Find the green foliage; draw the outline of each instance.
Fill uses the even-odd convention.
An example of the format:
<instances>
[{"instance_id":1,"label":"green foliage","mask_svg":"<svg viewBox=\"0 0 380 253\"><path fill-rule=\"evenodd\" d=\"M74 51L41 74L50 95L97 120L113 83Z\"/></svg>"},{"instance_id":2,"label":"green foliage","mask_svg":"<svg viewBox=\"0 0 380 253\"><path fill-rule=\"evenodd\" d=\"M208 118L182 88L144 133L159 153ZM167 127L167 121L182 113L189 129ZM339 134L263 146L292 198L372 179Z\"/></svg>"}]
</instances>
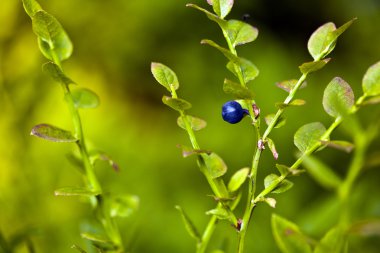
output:
<instances>
[{"instance_id":1,"label":"green foliage","mask_svg":"<svg viewBox=\"0 0 380 253\"><path fill-rule=\"evenodd\" d=\"M200 235L198 231L193 223L188 216L180 206L179 206L174 207L179 211L182 217L183 221L185 225L185 227L190 236L194 238L195 240L200 241Z\"/></svg>"},{"instance_id":2,"label":"green foliage","mask_svg":"<svg viewBox=\"0 0 380 253\"><path fill-rule=\"evenodd\" d=\"M364 94L368 95L369 96L375 96L380 94L380 62L377 62L377 63L373 65L368 69L363 78L362 85Z\"/></svg>"},{"instance_id":3,"label":"green foliage","mask_svg":"<svg viewBox=\"0 0 380 253\"><path fill-rule=\"evenodd\" d=\"M95 108L99 106L100 102L98 95L92 91L88 89L82 89L84 88L80 89L76 89L71 92L71 94L74 104L76 108Z\"/></svg>"},{"instance_id":4,"label":"green foliage","mask_svg":"<svg viewBox=\"0 0 380 253\"><path fill-rule=\"evenodd\" d=\"M231 192L237 191L240 188L247 178L249 172L249 168L244 168L235 172L231 178L228 184L228 190Z\"/></svg>"},{"instance_id":5,"label":"green foliage","mask_svg":"<svg viewBox=\"0 0 380 253\"><path fill-rule=\"evenodd\" d=\"M215 153L210 153L212 154L202 154L202 157L205 163L209 174L213 179L223 176L227 171L227 167L222 158Z\"/></svg>"},{"instance_id":6,"label":"green foliage","mask_svg":"<svg viewBox=\"0 0 380 253\"><path fill-rule=\"evenodd\" d=\"M326 131L326 129L321 122L314 122L314 123L310 123L305 125L298 129L294 136L294 143L299 150L303 153L304 153L310 149L320 141L322 136Z\"/></svg>"},{"instance_id":7,"label":"green foliage","mask_svg":"<svg viewBox=\"0 0 380 253\"><path fill-rule=\"evenodd\" d=\"M349 111L354 104L354 94L349 84L339 77L335 77L328 85L324 91L323 100L323 106L325 110L330 116L335 117L341 117L347 115Z\"/></svg>"},{"instance_id":8,"label":"green foliage","mask_svg":"<svg viewBox=\"0 0 380 253\"><path fill-rule=\"evenodd\" d=\"M170 92L174 89L176 91L179 87L179 83L176 75L173 70L172 70L168 67L160 63L152 63L151 66L151 70L153 75L158 82L162 85Z\"/></svg>"},{"instance_id":9,"label":"green foliage","mask_svg":"<svg viewBox=\"0 0 380 253\"><path fill-rule=\"evenodd\" d=\"M57 196L76 196L91 197L96 196L101 194L101 192L99 191L95 191L90 189L79 187L65 187L67 188L63 188L55 190L54 193Z\"/></svg>"},{"instance_id":10,"label":"green foliage","mask_svg":"<svg viewBox=\"0 0 380 253\"><path fill-rule=\"evenodd\" d=\"M79 140L73 136L71 132L62 129L48 124L39 124L32 128L31 135L50 141L55 142L76 142Z\"/></svg>"}]
</instances>

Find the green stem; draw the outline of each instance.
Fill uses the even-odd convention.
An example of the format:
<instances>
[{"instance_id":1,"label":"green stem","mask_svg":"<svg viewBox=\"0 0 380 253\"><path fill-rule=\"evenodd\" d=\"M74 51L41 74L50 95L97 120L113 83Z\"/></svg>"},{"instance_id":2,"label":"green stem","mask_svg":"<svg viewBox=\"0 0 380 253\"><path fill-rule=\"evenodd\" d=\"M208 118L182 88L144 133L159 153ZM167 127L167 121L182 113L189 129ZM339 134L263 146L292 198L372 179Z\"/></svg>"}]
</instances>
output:
<instances>
[{"instance_id":1,"label":"green stem","mask_svg":"<svg viewBox=\"0 0 380 253\"><path fill-rule=\"evenodd\" d=\"M215 229L217 221L218 220L216 216L212 216L209 221L207 226L202 236L201 241L197 244L197 248L196 252L199 253L204 253L206 249L212 235Z\"/></svg>"}]
</instances>

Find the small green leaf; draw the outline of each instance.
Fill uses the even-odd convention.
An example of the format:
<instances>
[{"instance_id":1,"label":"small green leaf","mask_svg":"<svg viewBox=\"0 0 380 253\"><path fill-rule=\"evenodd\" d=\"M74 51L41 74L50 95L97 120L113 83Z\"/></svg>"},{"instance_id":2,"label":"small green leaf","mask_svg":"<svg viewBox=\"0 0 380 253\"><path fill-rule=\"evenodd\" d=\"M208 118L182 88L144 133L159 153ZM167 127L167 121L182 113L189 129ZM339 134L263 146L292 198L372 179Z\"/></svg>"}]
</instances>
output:
<instances>
[{"instance_id":1,"label":"small green leaf","mask_svg":"<svg viewBox=\"0 0 380 253\"><path fill-rule=\"evenodd\" d=\"M370 105L379 104L380 102L380 96L373 96L375 97L370 97L365 99L363 103L360 105Z\"/></svg>"},{"instance_id":2,"label":"small green leaf","mask_svg":"<svg viewBox=\"0 0 380 253\"><path fill-rule=\"evenodd\" d=\"M87 233L81 233L81 237L88 240L99 243L103 243L108 244L112 242L107 238L102 235L95 234L86 232Z\"/></svg>"},{"instance_id":3,"label":"small green leaf","mask_svg":"<svg viewBox=\"0 0 380 253\"><path fill-rule=\"evenodd\" d=\"M235 172L232 176L228 184L228 189L230 192L234 192L238 190L243 184L248 176L249 172L249 168L244 168Z\"/></svg>"},{"instance_id":4,"label":"small green leaf","mask_svg":"<svg viewBox=\"0 0 380 253\"><path fill-rule=\"evenodd\" d=\"M282 253L312 253L311 248L306 237L302 233L297 225L287 220L286 219L275 214L273 214L271 219L272 229L273 234L276 242Z\"/></svg>"},{"instance_id":5,"label":"small green leaf","mask_svg":"<svg viewBox=\"0 0 380 253\"><path fill-rule=\"evenodd\" d=\"M47 73L57 82L67 85L71 84L75 84L75 82L73 81L63 73L62 69L56 64L53 62L48 62L44 64L43 63L42 69L43 67L43 71Z\"/></svg>"},{"instance_id":6,"label":"small green leaf","mask_svg":"<svg viewBox=\"0 0 380 253\"><path fill-rule=\"evenodd\" d=\"M36 12L42 10L42 9L38 2L34 0L22 0L24 8L27 14L32 18Z\"/></svg>"},{"instance_id":7,"label":"small green leaf","mask_svg":"<svg viewBox=\"0 0 380 253\"><path fill-rule=\"evenodd\" d=\"M48 124L40 124L35 126L34 126L31 132L31 135L50 141L55 142L74 142L79 141L70 132Z\"/></svg>"},{"instance_id":8,"label":"small green leaf","mask_svg":"<svg viewBox=\"0 0 380 253\"><path fill-rule=\"evenodd\" d=\"M239 60L237 56L232 53L227 49L219 45L213 41L212 40L204 39L202 41L201 39L201 44L205 44L215 48L222 53L225 57L231 61L235 62L233 63L238 63Z\"/></svg>"},{"instance_id":9,"label":"small green leaf","mask_svg":"<svg viewBox=\"0 0 380 253\"><path fill-rule=\"evenodd\" d=\"M308 74L316 71L319 70L325 66L330 60L330 58L326 58L328 59L325 59L317 61L303 63L300 67L299 65L300 72L304 74Z\"/></svg>"},{"instance_id":10,"label":"small green leaf","mask_svg":"<svg viewBox=\"0 0 380 253\"><path fill-rule=\"evenodd\" d=\"M269 149L271 150L272 154L276 161L278 159L278 155L279 156L275 146L275 144L272 139L268 138L267 137L268 145Z\"/></svg>"},{"instance_id":11,"label":"small green leaf","mask_svg":"<svg viewBox=\"0 0 380 253\"><path fill-rule=\"evenodd\" d=\"M175 208L179 211L182 217L183 221L185 225L185 227L190 236L197 240L198 242L201 241L201 238L199 233L197 229L193 223L188 216L180 206L176 206Z\"/></svg>"},{"instance_id":12,"label":"small green leaf","mask_svg":"<svg viewBox=\"0 0 380 253\"><path fill-rule=\"evenodd\" d=\"M87 188L79 187L66 187L64 188L58 189L54 191L54 194L57 196L79 196L90 197L99 195L102 193L99 191L95 191Z\"/></svg>"},{"instance_id":13,"label":"small green leaf","mask_svg":"<svg viewBox=\"0 0 380 253\"><path fill-rule=\"evenodd\" d=\"M286 108L290 106L301 106L306 104L306 101L301 99L295 99L293 100L287 104L283 103L276 103L276 107L280 109L282 109Z\"/></svg>"},{"instance_id":14,"label":"small green leaf","mask_svg":"<svg viewBox=\"0 0 380 253\"><path fill-rule=\"evenodd\" d=\"M333 227L335 228L330 229L321 240L319 244L315 247L314 253L331 253L342 252L342 251L344 244L344 235L342 229L338 227Z\"/></svg>"},{"instance_id":15,"label":"small green leaf","mask_svg":"<svg viewBox=\"0 0 380 253\"><path fill-rule=\"evenodd\" d=\"M338 175L328 166L318 159L313 156L304 156L303 165L308 173L313 177L315 181L319 183L322 186L328 189L336 189L341 185L342 181Z\"/></svg>"},{"instance_id":16,"label":"small green leaf","mask_svg":"<svg viewBox=\"0 0 380 253\"><path fill-rule=\"evenodd\" d=\"M179 112L190 109L192 105L187 101L183 99L168 97L170 96L163 96L162 101L165 104L175 110L179 111Z\"/></svg>"},{"instance_id":17,"label":"small green leaf","mask_svg":"<svg viewBox=\"0 0 380 253\"><path fill-rule=\"evenodd\" d=\"M362 85L363 90L364 94L368 95L369 96L375 96L380 95L380 62L377 62L377 63L371 66L366 72L363 78Z\"/></svg>"},{"instance_id":18,"label":"small green leaf","mask_svg":"<svg viewBox=\"0 0 380 253\"><path fill-rule=\"evenodd\" d=\"M99 96L98 98L97 94L90 90L88 89L83 88L79 89L76 89L71 91L71 95L75 106L77 108L81 108L85 109L90 108L97 108L100 103Z\"/></svg>"},{"instance_id":19,"label":"small green leaf","mask_svg":"<svg viewBox=\"0 0 380 253\"><path fill-rule=\"evenodd\" d=\"M228 219L229 217L228 213L226 209L219 205L218 206L218 207L214 209L212 209L206 212L206 215L213 215L217 217L217 218L221 220Z\"/></svg>"},{"instance_id":20,"label":"small green leaf","mask_svg":"<svg viewBox=\"0 0 380 253\"><path fill-rule=\"evenodd\" d=\"M322 141L322 144L327 145L325 146L329 147L344 151L348 153L350 153L354 148L355 147L354 144L350 143L351 142L336 140L332 140L334 141Z\"/></svg>"},{"instance_id":21,"label":"small green leaf","mask_svg":"<svg viewBox=\"0 0 380 253\"><path fill-rule=\"evenodd\" d=\"M257 38L258 34L258 29L244 22L237 20L229 20L227 24L226 32L233 46L234 47L254 41Z\"/></svg>"},{"instance_id":22,"label":"small green leaf","mask_svg":"<svg viewBox=\"0 0 380 253\"><path fill-rule=\"evenodd\" d=\"M226 21L222 19L216 15L194 4L186 4L186 7L191 7L200 11L206 14L207 17L211 20L217 23L222 29L222 30L226 30L225 29L227 25L227 21Z\"/></svg>"},{"instance_id":23,"label":"small green leaf","mask_svg":"<svg viewBox=\"0 0 380 253\"><path fill-rule=\"evenodd\" d=\"M74 245L70 248L75 249L81 253L88 253L86 251L81 248L81 247L77 245Z\"/></svg>"},{"instance_id":24,"label":"small green leaf","mask_svg":"<svg viewBox=\"0 0 380 253\"><path fill-rule=\"evenodd\" d=\"M251 91L247 88L239 84L234 82L227 79L224 80L223 90L226 94L230 94L234 96L234 98L239 99L252 100L254 96L252 91Z\"/></svg>"},{"instance_id":25,"label":"small green leaf","mask_svg":"<svg viewBox=\"0 0 380 253\"><path fill-rule=\"evenodd\" d=\"M352 89L349 84L339 77L335 77L328 85L324 91L323 100L323 106L325 110L330 116L335 117L344 116L347 114L354 104L354 94Z\"/></svg>"},{"instance_id":26,"label":"small green leaf","mask_svg":"<svg viewBox=\"0 0 380 253\"><path fill-rule=\"evenodd\" d=\"M294 184L290 181L286 179L282 181L279 186L276 187L271 193L277 194L286 192L286 191L290 190L293 186Z\"/></svg>"},{"instance_id":27,"label":"small green leaf","mask_svg":"<svg viewBox=\"0 0 380 253\"><path fill-rule=\"evenodd\" d=\"M219 157L216 153L212 152L211 154L201 154L206 166L208 174L214 179L223 176L227 171L227 167L226 165L220 156Z\"/></svg>"},{"instance_id":28,"label":"small green leaf","mask_svg":"<svg viewBox=\"0 0 380 253\"><path fill-rule=\"evenodd\" d=\"M288 174L288 173L290 169L288 166L280 164L276 164L276 168L277 168L281 175L284 175Z\"/></svg>"},{"instance_id":29,"label":"small green leaf","mask_svg":"<svg viewBox=\"0 0 380 253\"><path fill-rule=\"evenodd\" d=\"M70 39L67 34L64 30L59 22L50 14L42 10L38 10L34 15L32 19L33 30L39 38L39 43L41 50L45 56L49 56L47 58L54 61L53 53L61 61L67 59L71 56L73 50L73 46ZM45 49L49 49L48 51Z\"/></svg>"},{"instance_id":30,"label":"small green leaf","mask_svg":"<svg viewBox=\"0 0 380 253\"><path fill-rule=\"evenodd\" d=\"M208 3L213 6L213 9L216 14L222 19L226 16L227 16L230 11L231 11L234 1L232 0L207 0Z\"/></svg>"},{"instance_id":31,"label":"small green leaf","mask_svg":"<svg viewBox=\"0 0 380 253\"><path fill-rule=\"evenodd\" d=\"M185 158L193 155L205 153L203 154L211 154L211 151L195 149L192 148L184 145L178 145L176 146L182 150L182 156Z\"/></svg>"},{"instance_id":32,"label":"small green leaf","mask_svg":"<svg viewBox=\"0 0 380 253\"><path fill-rule=\"evenodd\" d=\"M279 118L276 123L274 127L275 128L279 128L285 125L286 123L286 119L282 117L279 117ZM270 114L266 116L265 117L265 121L268 126L270 125L273 120L275 116L275 114Z\"/></svg>"},{"instance_id":33,"label":"small green leaf","mask_svg":"<svg viewBox=\"0 0 380 253\"><path fill-rule=\"evenodd\" d=\"M279 178L277 175L273 174L269 174L269 175L265 177L264 181L264 185L266 189L267 188L275 181Z\"/></svg>"},{"instance_id":34,"label":"small green leaf","mask_svg":"<svg viewBox=\"0 0 380 253\"><path fill-rule=\"evenodd\" d=\"M255 65L251 62L250 61L243 58L238 58L231 61L229 61L226 67L231 72L239 79L239 75L238 71L242 71L241 72L243 76L244 83L247 83L253 80L258 76L259 72L259 71Z\"/></svg>"},{"instance_id":35,"label":"small green leaf","mask_svg":"<svg viewBox=\"0 0 380 253\"><path fill-rule=\"evenodd\" d=\"M275 199L273 198L265 198L264 201L265 202L271 207L274 208L276 207L276 203L277 203Z\"/></svg>"},{"instance_id":36,"label":"small green leaf","mask_svg":"<svg viewBox=\"0 0 380 253\"><path fill-rule=\"evenodd\" d=\"M111 198L110 203L110 216L113 217L128 217L132 215L139 207L139 197L134 195L122 195L120 196L115 196Z\"/></svg>"},{"instance_id":37,"label":"small green leaf","mask_svg":"<svg viewBox=\"0 0 380 253\"><path fill-rule=\"evenodd\" d=\"M151 71L153 75L157 82L164 86L170 92L172 92L172 90L176 90L179 88L179 84L178 79L175 73L175 72L165 65L164 64L152 62L151 65Z\"/></svg>"},{"instance_id":38,"label":"small green leaf","mask_svg":"<svg viewBox=\"0 0 380 253\"><path fill-rule=\"evenodd\" d=\"M276 86L288 92L292 92L290 91L295 87L298 82L298 80L294 79L290 79L292 80L287 80L280 82L276 83ZM306 81L301 84L300 89L305 88L307 84Z\"/></svg>"},{"instance_id":39,"label":"small green leaf","mask_svg":"<svg viewBox=\"0 0 380 253\"><path fill-rule=\"evenodd\" d=\"M90 153L90 160L92 164L96 164L94 163L99 160L107 162L112 168L115 172L119 172L120 170L120 168L118 164L106 153L102 151L98 150L92 150Z\"/></svg>"},{"instance_id":40,"label":"small green leaf","mask_svg":"<svg viewBox=\"0 0 380 253\"><path fill-rule=\"evenodd\" d=\"M326 131L326 129L321 122L314 122L314 123L310 123L303 126L298 129L294 136L294 143L297 148L303 153L304 153L309 149L319 142L321 138Z\"/></svg>"},{"instance_id":41,"label":"small green leaf","mask_svg":"<svg viewBox=\"0 0 380 253\"><path fill-rule=\"evenodd\" d=\"M202 119L188 115L186 115L187 119L188 120L191 127L194 131L198 131L206 127L207 123ZM186 127L185 122L184 122L182 117L180 117L177 119L177 123L179 127L186 130Z\"/></svg>"}]
</instances>

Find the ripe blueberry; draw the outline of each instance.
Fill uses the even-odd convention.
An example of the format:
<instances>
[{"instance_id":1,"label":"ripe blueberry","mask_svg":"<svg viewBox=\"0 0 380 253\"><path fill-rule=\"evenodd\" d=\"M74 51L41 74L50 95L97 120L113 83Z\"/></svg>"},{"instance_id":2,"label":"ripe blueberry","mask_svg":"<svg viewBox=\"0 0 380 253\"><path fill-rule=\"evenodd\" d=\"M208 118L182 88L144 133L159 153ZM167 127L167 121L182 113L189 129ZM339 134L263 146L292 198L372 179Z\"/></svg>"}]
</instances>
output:
<instances>
[{"instance_id":1,"label":"ripe blueberry","mask_svg":"<svg viewBox=\"0 0 380 253\"><path fill-rule=\"evenodd\" d=\"M222 108L222 114L223 120L229 123L234 124L240 122L245 115L248 114L248 111L242 108L242 107L238 102L234 101L229 101L225 103Z\"/></svg>"}]
</instances>

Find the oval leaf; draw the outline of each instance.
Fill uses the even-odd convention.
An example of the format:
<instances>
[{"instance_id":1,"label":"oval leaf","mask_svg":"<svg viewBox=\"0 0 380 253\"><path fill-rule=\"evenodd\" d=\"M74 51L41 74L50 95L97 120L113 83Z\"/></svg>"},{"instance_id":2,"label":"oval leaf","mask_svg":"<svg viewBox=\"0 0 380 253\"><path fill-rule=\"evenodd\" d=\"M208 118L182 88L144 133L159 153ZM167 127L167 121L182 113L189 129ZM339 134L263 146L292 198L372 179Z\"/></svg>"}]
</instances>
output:
<instances>
[{"instance_id":1,"label":"oval leaf","mask_svg":"<svg viewBox=\"0 0 380 253\"><path fill-rule=\"evenodd\" d=\"M55 190L54 193L57 196L79 196L90 197L99 195L102 193L99 191L95 191L87 188L77 187L65 187L67 188L63 188Z\"/></svg>"},{"instance_id":2,"label":"oval leaf","mask_svg":"<svg viewBox=\"0 0 380 253\"><path fill-rule=\"evenodd\" d=\"M322 143L328 147L329 147L344 151L348 153L350 153L354 148L355 147L354 144L351 143L346 141L332 140L334 141L322 141Z\"/></svg>"},{"instance_id":3,"label":"oval leaf","mask_svg":"<svg viewBox=\"0 0 380 253\"><path fill-rule=\"evenodd\" d=\"M211 154L201 154L206 166L208 174L214 179L223 176L227 171L227 167L226 165L220 156L219 157L216 153L212 152Z\"/></svg>"},{"instance_id":4,"label":"oval leaf","mask_svg":"<svg viewBox=\"0 0 380 253\"><path fill-rule=\"evenodd\" d=\"M354 94L352 89L349 84L339 77L335 77L328 85L324 91L323 102L323 106L325 110L330 116L334 117L345 116L349 111L354 104Z\"/></svg>"},{"instance_id":5,"label":"oval leaf","mask_svg":"<svg viewBox=\"0 0 380 253\"><path fill-rule=\"evenodd\" d=\"M71 84L75 84L75 82L65 75L59 66L53 62L48 62L44 64L43 63L42 69L43 67L43 71L47 73L57 82L67 85Z\"/></svg>"},{"instance_id":6,"label":"oval leaf","mask_svg":"<svg viewBox=\"0 0 380 253\"><path fill-rule=\"evenodd\" d=\"M71 91L72 99L73 97L74 104L76 108L96 108L100 103L99 96L98 98L97 94L92 91L88 89L76 89Z\"/></svg>"},{"instance_id":7,"label":"oval leaf","mask_svg":"<svg viewBox=\"0 0 380 253\"><path fill-rule=\"evenodd\" d=\"M294 143L297 148L303 153L305 153L308 149L312 147L319 142L322 136L326 131L326 129L321 122L315 122L314 123L310 123L305 125L298 129L294 136Z\"/></svg>"},{"instance_id":8,"label":"oval leaf","mask_svg":"<svg viewBox=\"0 0 380 253\"><path fill-rule=\"evenodd\" d=\"M369 96L373 96L380 95L380 62L377 62L377 63L373 65L368 69L363 78L362 85L363 90L364 94L368 95Z\"/></svg>"},{"instance_id":9,"label":"oval leaf","mask_svg":"<svg viewBox=\"0 0 380 253\"><path fill-rule=\"evenodd\" d=\"M234 2L233 0L207 0L208 3L213 6L213 9L214 11L219 17L223 19L224 17L228 15L228 14L231 10Z\"/></svg>"},{"instance_id":10,"label":"oval leaf","mask_svg":"<svg viewBox=\"0 0 380 253\"><path fill-rule=\"evenodd\" d=\"M316 71L319 70L325 66L330 60L330 58L326 58L328 59L325 59L317 61L303 63L300 67L299 65L300 72L304 74L308 74Z\"/></svg>"},{"instance_id":11,"label":"oval leaf","mask_svg":"<svg viewBox=\"0 0 380 253\"><path fill-rule=\"evenodd\" d=\"M277 121L274 127L275 128L279 128L285 125L286 123L286 119L280 116ZM264 118L267 125L269 126L272 122L275 116L275 114L270 114L266 116L264 117L266 118Z\"/></svg>"},{"instance_id":12,"label":"oval leaf","mask_svg":"<svg viewBox=\"0 0 380 253\"><path fill-rule=\"evenodd\" d=\"M228 38L229 38L233 46L234 47L254 41L257 38L258 34L258 29L244 22L237 20L229 20L227 24L227 28L226 29Z\"/></svg>"},{"instance_id":13,"label":"oval leaf","mask_svg":"<svg viewBox=\"0 0 380 253\"><path fill-rule=\"evenodd\" d=\"M269 174L269 175L265 177L264 181L264 185L266 189L267 188L275 181L279 178L277 175L273 174Z\"/></svg>"},{"instance_id":14,"label":"oval leaf","mask_svg":"<svg viewBox=\"0 0 380 253\"><path fill-rule=\"evenodd\" d=\"M223 90L226 94L230 94L234 96L234 98L238 99L242 99L249 100L253 99L253 92L251 91L247 88L239 84L226 79L224 81Z\"/></svg>"},{"instance_id":15,"label":"oval leaf","mask_svg":"<svg viewBox=\"0 0 380 253\"><path fill-rule=\"evenodd\" d=\"M230 192L234 192L240 188L245 181L249 173L249 168L243 168L234 173L230 180L228 184L228 189Z\"/></svg>"},{"instance_id":16,"label":"oval leaf","mask_svg":"<svg viewBox=\"0 0 380 253\"><path fill-rule=\"evenodd\" d=\"M217 217L217 218L221 220L226 219L230 218L229 217L229 215L226 209L225 210L222 206L218 205L218 207L214 209L210 210L206 212L206 215L213 215Z\"/></svg>"},{"instance_id":17,"label":"oval leaf","mask_svg":"<svg viewBox=\"0 0 380 253\"><path fill-rule=\"evenodd\" d=\"M38 2L34 0L22 0L24 8L27 14L32 18L36 12L42 10L42 9Z\"/></svg>"},{"instance_id":18,"label":"oval leaf","mask_svg":"<svg viewBox=\"0 0 380 253\"><path fill-rule=\"evenodd\" d=\"M334 23L330 22L319 27L311 36L308 42L308 48L309 52L314 59L315 60L319 59L331 42L328 38L330 33L335 30L336 30L336 27Z\"/></svg>"},{"instance_id":19,"label":"oval leaf","mask_svg":"<svg viewBox=\"0 0 380 253\"><path fill-rule=\"evenodd\" d=\"M162 101L165 104L175 110L180 111L180 112L191 108L192 105L188 102L185 100L177 98L173 98L168 96L163 96Z\"/></svg>"},{"instance_id":20,"label":"oval leaf","mask_svg":"<svg viewBox=\"0 0 380 253\"><path fill-rule=\"evenodd\" d=\"M194 4L186 4L186 7L191 7L200 11L206 14L207 17L211 20L215 22L224 30L226 28L227 24L227 22L216 15Z\"/></svg>"},{"instance_id":21,"label":"oval leaf","mask_svg":"<svg viewBox=\"0 0 380 253\"><path fill-rule=\"evenodd\" d=\"M241 71L241 72L243 76L244 83L247 83L253 80L258 76L259 72L258 68L251 62L250 61L243 58L239 58L232 61L228 62L227 66L226 66L228 70L234 74L239 79L239 75L237 71Z\"/></svg>"},{"instance_id":22,"label":"oval leaf","mask_svg":"<svg viewBox=\"0 0 380 253\"><path fill-rule=\"evenodd\" d=\"M124 195L120 196L112 197L110 201L110 207L109 205L110 211L110 216L113 217L128 217L131 215L138 209L139 205L139 197L134 195Z\"/></svg>"},{"instance_id":23,"label":"oval leaf","mask_svg":"<svg viewBox=\"0 0 380 253\"><path fill-rule=\"evenodd\" d=\"M189 123L191 128L195 131L198 131L206 127L207 123L202 119L188 115L186 115L186 117ZM186 127L185 122L184 122L182 117L179 117L177 120L177 122L178 126L185 130L186 130Z\"/></svg>"},{"instance_id":24,"label":"oval leaf","mask_svg":"<svg viewBox=\"0 0 380 253\"><path fill-rule=\"evenodd\" d=\"M297 85L298 81L299 80L293 79L289 80L287 80L280 82L276 83L276 86L288 92L289 92ZM301 84L300 89L307 87L306 86L306 81Z\"/></svg>"},{"instance_id":25,"label":"oval leaf","mask_svg":"<svg viewBox=\"0 0 380 253\"><path fill-rule=\"evenodd\" d=\"M319 244L315 247L314 253L329 253L342 252L343 247L345 243L344 242L344 234L341 228L337 227L333 227L335 228L330 229L321 240Z\"/></svg>"},{"instance_id":26,"label":"oval leaf","mask_svg":"<svg viewBox=\"0 0 380 253\"><path fill-rule=\"evenodd\" d=\"M50 14L42 10L38 10L34 15L32 19L33 30L40 40L40 46L42 52L48 59L53 60L54 58L52 54L56 55L60 61L64 60L70 57L73 50L73 46L70 39L67 34L64 30L59 22ZM50 51L47 51L47 46ZM41 45L42 42L46 43Z\"/></svg>"},{"instance_id":27,"label":"oval leaf","mask_svg":"<svg viewBox=\"0 0 380 253\"><path fill-rule=\"evenodd\" d=\"M188 216L180 206L176 206L175 208L179 211L182 217L183 221L185 225L186 230L188 231L189 235L195 239L199 242L201 240L200 235L197 229L193 223Z\"/></svg>"},{"instance_id":28,"label":"oval leaf","mask_svg":"<svg viewBox=\"0 0 380 253\"><path fill-rule=\"evenodd\" d=\"M277 168L281 175L285 175L289 173L290 169L288 166L280 164L276 164L276 168Z\"/></svg>"},{"instance_id":29,"label":"oval leaf","mask_svg":"<svg viewBox=\"0 0 380 253\"><path fill-rule=\"evenodd\" d=\"M79 141L70 132L48 124L39 124L32 128L31 135L50 141L55 142L74 142Z\"/></svg>"},{"instance_id":30,"label":"oval leaf","mask_svg":"<svg viewBox=\"0 0 380 253\"><path fill-rule=\"evenodd\" d=\"M175 73L175 72L165 65L161 63L157 63L153 62L152 64L151 62L151 71L153 75L157 82L164 86L170 92L172 92L172 88L174 90L176 90L179 88L179 84L178 79Z\"/></svg>"}]
</instances>

